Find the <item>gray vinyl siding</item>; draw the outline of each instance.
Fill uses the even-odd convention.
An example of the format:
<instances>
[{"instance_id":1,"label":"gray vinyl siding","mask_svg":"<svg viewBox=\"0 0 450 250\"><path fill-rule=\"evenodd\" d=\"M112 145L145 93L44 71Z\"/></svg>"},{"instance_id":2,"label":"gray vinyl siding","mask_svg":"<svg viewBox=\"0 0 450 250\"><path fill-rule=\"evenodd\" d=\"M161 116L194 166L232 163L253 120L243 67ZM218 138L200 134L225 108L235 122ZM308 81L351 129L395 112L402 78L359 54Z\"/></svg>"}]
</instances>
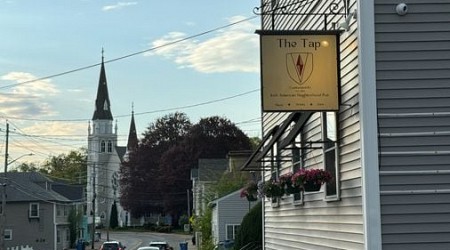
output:
<instances>
[{"instance_id":1,"label":"gray vinyl siding","mask_svg":"<svg viewBox=\"0 0 450 250\"><path fill-rule=\"evenodd\" d=\"M324 188L319 192L305 194L303 204L294 201L293 196L286 196L277 204L273 204L266 198L264 205L264 249L279 250L306 249L310 250L339 249L364 249L364 233L361 182L361 155L358 92L359 94L357 31L355 19L351 23L351 31L340 34L341 83L340 87L341 97L341 105L338 113L339 147L339 167L340 201L325 201ZM277 16L275 23L275 29L284 30L323 30L323 17L319 16L300 17L284 16ZM311 116L302 132L306 141L321 141L321 114L317 112ZM272 112L263 114L263 129L264 135L276 125L282 123L290 113ZM323 168L323 154L322 149L310 150L305 161L305 167ZM312 1L315 5L308 11L325 11L325 5L330 1ZM292 162L282 162L280 174L292 171ZM272 29L270 17L263 17L263 29ZM283 160L290 154L288 149L282 152ZM342 21L337 17L331 17L330 23ZM270 171L265 171L265 179L270 178ZM351 1L352 9L356 8L355 1Z\"/></svg>"},{"instance_id":2,"label":"gray vinyl siding","mask_svg":"<svg viewBox=\"0 0 450 250\"><path fill-rule=\"evenodd\" d=\"M398 16L395 12L396 1L376 0L375 11L377 86L377 101L379 122L380 172L382 238L383 250L450 249L450 96L450 0L417 0L407 1L409 12L404 16Z\"/></svg>"},{"instance_id":3,"label":"gray vinyl siding","mask_svg":"<svg viewBox=\"0 0 450 250\"><path fill-rule=\"evenodd\" d=\"M54 205L50 203L33 201L39 203L39 218L29 218L29 210L30 202L12 202L8 204L6 212L7 214L7 222L4 229L12 229L12 240L5 241L6 247L18 247L27 245L35 249L54 249L54 245L56 241L55 236L54 213Z\"/></svg>"},{"instance_id":4,"label":"gray vinyl siding","mask_svg":"<svg viewBox=\"0 0 450 250\"><path fill-rule=\"evenodd\" d=\"M227 239L226 225L240 225L244 216L247 214L250 208L257 204L258 201L254 202L249 202L244 198L240 198L240 190L238 191L223 197L213 202L216 206L213 211L213 220L217 220L212 223L217 225L218 233L218 241L222 241Z\"/></svg>"}]
</instances>

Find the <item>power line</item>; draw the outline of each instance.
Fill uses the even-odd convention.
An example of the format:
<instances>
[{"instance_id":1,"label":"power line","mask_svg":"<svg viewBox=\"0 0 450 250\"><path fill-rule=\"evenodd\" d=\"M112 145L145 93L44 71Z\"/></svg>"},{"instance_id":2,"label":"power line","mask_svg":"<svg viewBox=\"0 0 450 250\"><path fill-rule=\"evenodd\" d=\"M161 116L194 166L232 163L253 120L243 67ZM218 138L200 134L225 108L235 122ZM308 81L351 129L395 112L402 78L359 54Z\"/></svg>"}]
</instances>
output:
<instances>
[{"instance_id":1,"label":"power line","mask_svg":"<svg viewBox=\"0 0 450 250\"><path fill-rule=\"evenodd\" d=\"M249 21L259 16L253 16L251 17L245 18L229 24L218 27L193 35L170 42L157 46L144 50L136 52L119 57L112 59L104 61L105 64L110 63L121 60L131 57L149 52L155 50L169 46L182 42L195 38L217 31L226 28L236 25L240 23ZM100 62L95 64L89 65L59 73L42 77L35 79L22 82L14 84L6 85L0 88L0 90L14 87L31 83L38 81L49 79L81 71L99 66L102 64Z\"/></svg>"}]
</instances>

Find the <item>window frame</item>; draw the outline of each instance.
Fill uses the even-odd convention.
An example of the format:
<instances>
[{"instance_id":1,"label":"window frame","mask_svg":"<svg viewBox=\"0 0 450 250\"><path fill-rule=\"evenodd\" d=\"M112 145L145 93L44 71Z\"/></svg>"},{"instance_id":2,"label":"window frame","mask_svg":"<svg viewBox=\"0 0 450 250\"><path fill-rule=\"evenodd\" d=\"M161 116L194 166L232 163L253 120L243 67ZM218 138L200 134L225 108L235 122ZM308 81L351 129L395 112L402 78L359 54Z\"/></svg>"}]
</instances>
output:
<instances>
[{"instance_id":1,"label":"window frame","mask_svg":"<svg viewBox=\"0 0 450 250\"><path fill-rule=\"evenodd\" d=\"M235 240L238 232L240 228L241 225L239 224L227 224L225 225L226 229L226 240ZM232 227L232 231L233 235L232 236L234 237L230 238L229 235L229 227Z\"/></svg>"},{"instance_id":2,"label":"window frame","mask_svg":"<svg viewBox=\"0 0 450 250\"><path fill-rule=\"evenodd\" d=\"M108 140L107 145L107 151L108 153L112 153L113 151L113 144L111 140Z\"/></svg>"},{"instance_id":3,"label":"window frame","mask_svg":"<svg viewBox=\"0 0 450 250\"><path fill-rule=\"evenodd\" d=\"M101 140L100 145L100 152L102 153L106 152L106 142L103 140Z\"/></svg>"},{"instance_id":4,"label":"window frame","mask_svg":"<svg viewBox=\"0 0 450 250\"><path fill-rule=\"evenodd\" d=\"M38 218L40 217L39 208L39 203L35 202L33 202L29 204L29 218ZM33 214L34 210L36 213L36 215ZM36 209L35 210L32 208L36 207Z\"/></svg>"},{"instance_id":5,"label":"window frame","mask_svg":"<svg viewBox=\"0 0 450 250\"><path fill-rule=\"evenodd\" d=\"M293 143L292 144L292 173L295 173L296 171L305 167L305 159L306 153L304 137L303 131L301 130L294 139ZM301 191L297 194L293 194L293 199L294 205L303 205L304 203L304 193L305 192Z\"/></svg>"},{"instance_id":6,"label":"window frame","mask_svg":"<svg viewBox=\"0 0 450 250\"><path fill-rule=\"evenodd\" d=\"M11 229L4 229L4 240L7 241L12 241L13 239L13 230ZM10 233L7 233L8 232Z\"/></svg>"},{"instance_id":7,"label":"window frame","mask_svg":"<svg viewBox=\"0 0 450 250\"><path fill-rule=\"evenodd\" d=\"M339 136L338 125L338 112L321 112L322 124L322 131L323 151L322 153L324 169L331 172L333 176L333 182L325 184L325 196L324 200L329 201L335 201L340 200L340 185L339 174L340 170L339 163L339 155L338 140ZM330 189L336 190L330 194ZM332 121L330 121L330 117L332 116ZM333 116L330 114L334 114Z\"/></svg>"}]
</instances>

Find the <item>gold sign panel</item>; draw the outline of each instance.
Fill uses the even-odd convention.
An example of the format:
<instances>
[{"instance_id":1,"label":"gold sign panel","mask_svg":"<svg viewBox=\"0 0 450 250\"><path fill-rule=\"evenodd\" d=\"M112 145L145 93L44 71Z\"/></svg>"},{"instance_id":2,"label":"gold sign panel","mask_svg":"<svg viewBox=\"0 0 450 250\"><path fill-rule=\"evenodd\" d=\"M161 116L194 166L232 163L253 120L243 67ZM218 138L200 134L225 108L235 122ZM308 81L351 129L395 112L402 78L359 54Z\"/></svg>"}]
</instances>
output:
<instances>
[{"instance_id":1,"label":"gold sign panel","mask_svg":"<svg viewBox=\"0 0 450 250\"><path fill-rule=\"evenodd\" d=\"M339 109L339 93L338 88L339 84L338 67L338 38L337 34L288 34L260 31L261 53L262 100L263 111L300 111L304 110L313 111L335 111Z\"/></svg>"}]
</instances>

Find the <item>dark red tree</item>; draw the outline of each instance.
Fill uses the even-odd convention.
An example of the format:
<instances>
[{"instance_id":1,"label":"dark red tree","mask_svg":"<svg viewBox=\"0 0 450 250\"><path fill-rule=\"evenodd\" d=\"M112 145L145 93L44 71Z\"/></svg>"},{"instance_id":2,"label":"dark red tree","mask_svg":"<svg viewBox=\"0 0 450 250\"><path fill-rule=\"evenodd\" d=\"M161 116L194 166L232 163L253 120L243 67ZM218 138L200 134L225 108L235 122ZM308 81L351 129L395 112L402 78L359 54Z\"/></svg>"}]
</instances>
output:
<instances>
[{"instance_id":1,"label":"dark red tree","mask_svg":"<svg viewBox=\"0 0 450 250\"><path fill-rule=\"evenodd\" d=\"M181 142L191 126L191 124L185 113L176 113L167 115L159 119L154 123L150 124L146 132L142 133L144 137L140 142L137 148L129 154L128 160L121 165L121 178L122 192L121 205L126 209L132 212L133 216L137 217L142 215L147 212L162 212L164 203L163 196L164 188L161 188L161 177L159 164L162 156L167 150Z\"/></svg>"}]
</instances>

